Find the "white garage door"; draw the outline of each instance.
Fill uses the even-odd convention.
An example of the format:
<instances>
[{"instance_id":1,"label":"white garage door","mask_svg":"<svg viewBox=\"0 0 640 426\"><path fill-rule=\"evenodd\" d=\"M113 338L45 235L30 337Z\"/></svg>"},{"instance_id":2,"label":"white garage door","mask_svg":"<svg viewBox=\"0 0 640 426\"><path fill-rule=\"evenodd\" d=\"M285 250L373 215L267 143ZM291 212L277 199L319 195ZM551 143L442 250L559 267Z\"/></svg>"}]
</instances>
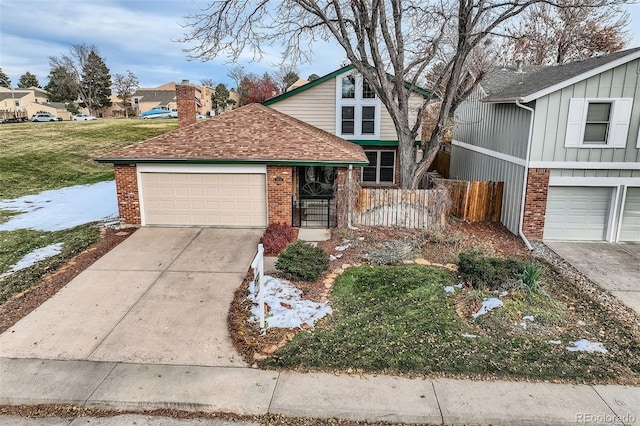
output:
<instances>
[{"instance_id":1,"label":"white garage door","mask_svg":"<svg viewBox=\"0 0 640 426\"><path fill-rule=\"evenodd\" d=\"M629 187L627 190L619 237L619 241L627 241L640 242L640 187Z\"/></svg>"},{"instance_id":2,"label":"white garage door","mask_svg":"<svg viewBox=\"0 0 640 426\"><path fill-rule=\"evenodd\" d=\"M548 192L547 207L545 220L544 239L553 240L580 240L584 241L605 240L611 199L613 189L601 187L550 187Z\"/></svg>"},{"instance_id":3,"label":"white garage door","mask_svg":"<svg viewBox=\"0 0 640 426\"><path fill-rule=\"evenodd\" d=\"M266 201L266 179L265 174L218 173L140 173L145 226L146 225L170 225L256 227L265 227L267 222Z\"/></svg>"}]
</instances>

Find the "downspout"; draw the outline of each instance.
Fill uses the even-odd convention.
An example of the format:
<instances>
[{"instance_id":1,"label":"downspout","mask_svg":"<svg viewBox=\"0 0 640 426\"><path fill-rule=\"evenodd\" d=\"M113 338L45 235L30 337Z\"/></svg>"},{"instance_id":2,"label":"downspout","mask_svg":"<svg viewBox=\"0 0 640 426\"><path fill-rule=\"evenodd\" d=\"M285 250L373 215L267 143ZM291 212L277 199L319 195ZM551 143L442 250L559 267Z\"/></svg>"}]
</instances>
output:
<instances>
[{"instance_id":1,"label":"downspout","mask_svg":"<svg viewBox=\"0 0 640 426\"><path fill-rule=\"evenodd\" d=\"M515 100L515 104L519 107L528 111L531 112L526 157L524 168L524 172L522 189L521 204L519 222L519 235L529 250L533 250L533 247L524 234L523 228L525 205L527 184L529 168L531 148L533 136L533 127L535 111L534 109L521 104L519 100Z\"/></svg>"},{"instance_id":2,"label":"downspout","mask_svg":"<svg viewBox=\"0 0 640 426\"><path fill-rule=\"evenodd\" d=\"M351 195L352 179L352 175L353 165L349 164L347 180L347 187L348 201L349 205L347 207L347 228L351 230L356 230L359 228L352 226L352 216Z\"/></svg>"}]
</instances>

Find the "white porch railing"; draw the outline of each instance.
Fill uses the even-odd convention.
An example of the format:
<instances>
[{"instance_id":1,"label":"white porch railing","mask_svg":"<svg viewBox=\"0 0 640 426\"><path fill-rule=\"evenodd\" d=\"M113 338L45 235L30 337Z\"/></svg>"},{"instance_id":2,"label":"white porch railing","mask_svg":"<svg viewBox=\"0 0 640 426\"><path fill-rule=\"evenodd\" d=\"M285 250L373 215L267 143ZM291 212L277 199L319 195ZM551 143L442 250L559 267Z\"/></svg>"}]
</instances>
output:
<instances>
[{"instance_id":1,"label":"white porch railing","mask_svg":"<svg viewBox=\"0 0 640 426\"><path fill-rule=\"evenodd\" d=\"M258 251L251 265L254 275L254 286L257 286L258 292L259 316L259 322L261 331L265 329L265 316L264 293L264 251L263 244L258 244Z\"/></svg>"}]
</instances>

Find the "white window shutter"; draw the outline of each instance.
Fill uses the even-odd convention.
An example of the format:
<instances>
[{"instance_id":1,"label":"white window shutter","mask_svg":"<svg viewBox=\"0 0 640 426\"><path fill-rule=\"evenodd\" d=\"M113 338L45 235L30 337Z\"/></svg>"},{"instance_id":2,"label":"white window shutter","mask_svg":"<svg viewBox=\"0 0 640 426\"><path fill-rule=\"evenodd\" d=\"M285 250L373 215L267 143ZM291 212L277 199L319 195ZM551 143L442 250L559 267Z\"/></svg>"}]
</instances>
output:
<instances>
[{"instance_id":1,"label":"white window shutter","mask_svg":"<svg viewBox=\"0 0 640 426\"><path fill-rule=\"evenodd\" d=\"M585 109L588 104L587 99L575 98L571 98L569 105L569 110L565 141L565 147L578 147L582 142L584 132L585 116Z\"/></svg>"},{"instance_id":2,"label":"white window shutter","mask_svg":"<svg viewBox=\"0 0 640 426\"><path fill-rule=\"evenodd\" d=\"M608 140L608 145L617 148L624 148L626 145L633 102L633 98L622 98L620 99L616 99L613 106L613 115L611 119L610 132Z\"/></svg>"}]
</instances>

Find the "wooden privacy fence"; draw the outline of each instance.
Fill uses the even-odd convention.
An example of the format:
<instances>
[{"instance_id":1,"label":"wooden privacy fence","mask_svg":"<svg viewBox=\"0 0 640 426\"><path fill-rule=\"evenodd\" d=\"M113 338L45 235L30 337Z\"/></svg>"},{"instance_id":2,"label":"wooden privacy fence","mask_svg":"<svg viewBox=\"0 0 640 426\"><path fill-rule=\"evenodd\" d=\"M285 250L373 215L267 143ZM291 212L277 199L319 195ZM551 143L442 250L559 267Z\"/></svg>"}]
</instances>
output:
<instances>
[{"instance_id":1,"label":"wooden privacy fence","mask_svg":"<svg viewBox=\"0 0 640 426\"><path fill-rule=\"evenodd\" d=\"M438 228L445 224L448 201L446 191L440 189L420 190L386 189L360 189L355 207L354 220L356 224L364 226L383 226L388 227L395 226L407 228L419 228L423 229Z\"/></svg>"},{"instance_id":2,"label":"wooden privacy fence","mask_svg":"<svg viewBox=\"0 0 640 426\"><path fill-rule=\"evenodd\" d=\"M467 181L444 179L435 179L436 183L447 188L451 202L450 214L471 222L487 221L494 222L500 222L504 182L476 181Z\"/></svg>"}]
</instances>

